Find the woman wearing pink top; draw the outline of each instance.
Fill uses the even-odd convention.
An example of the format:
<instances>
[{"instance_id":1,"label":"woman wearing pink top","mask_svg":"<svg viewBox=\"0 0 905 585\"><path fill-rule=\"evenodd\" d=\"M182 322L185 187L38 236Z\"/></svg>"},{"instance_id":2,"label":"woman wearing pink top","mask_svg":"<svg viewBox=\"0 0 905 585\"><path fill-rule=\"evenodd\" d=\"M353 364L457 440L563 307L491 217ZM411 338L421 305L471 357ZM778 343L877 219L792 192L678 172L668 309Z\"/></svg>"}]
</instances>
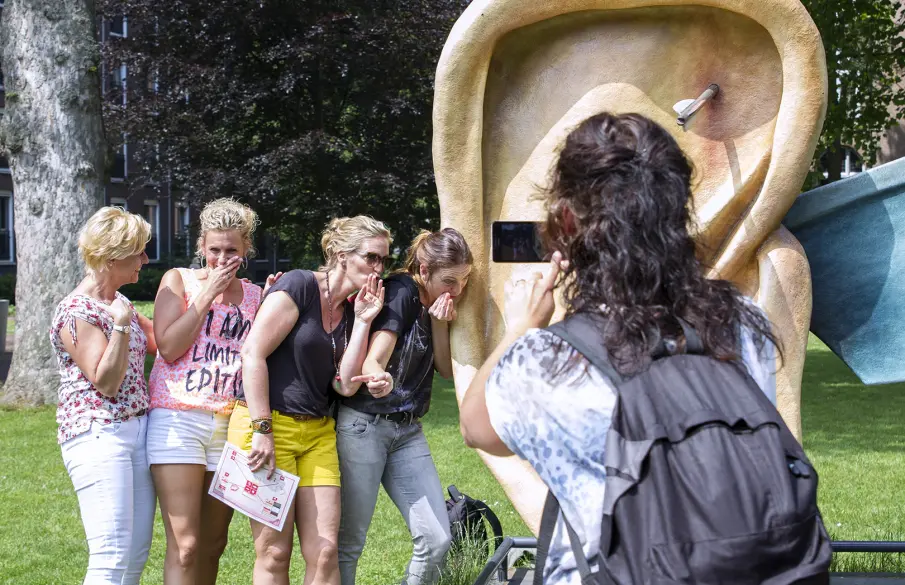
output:
<instances>
[{"instance_id":1,"label":"woman wearing pink top","mask_svg":"<svg viewBox=\"0 0 905 585\"><path fill-rule=\"evenodd\" d=\"M163 276L155 302L154 331L159 349L149 381L150 409L147 443L148 459L160 503L167 541L163 582L168 585L188 583L212 584L216 581L219 559L226 545L232 509L206 494L226 439L229 418L242 385L240 350L257 312L262 294L261 288L235 276L243 260L252 253L253 232L259 222L254 210L231 199L218 199L206 205L201 214L201 232L196 249L204 267L200 269L172 269Z\"/></svg>"}]
</instances>

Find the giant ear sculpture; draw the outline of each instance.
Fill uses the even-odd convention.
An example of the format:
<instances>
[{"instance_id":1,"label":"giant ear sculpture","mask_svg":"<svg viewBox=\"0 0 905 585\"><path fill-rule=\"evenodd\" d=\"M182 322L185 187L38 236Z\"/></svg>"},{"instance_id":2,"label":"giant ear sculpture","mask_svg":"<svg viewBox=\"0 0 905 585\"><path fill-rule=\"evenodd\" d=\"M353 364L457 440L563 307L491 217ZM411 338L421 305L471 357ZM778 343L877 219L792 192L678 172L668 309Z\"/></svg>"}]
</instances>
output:
<instances>
[{"instance_id":1,"label":"giant ear sculpture","mask_svg":"<svg viewBox=\"0 0 905 585\"><path fill-rule=\"evenodd\" d=\"M641 113L671 130L696 167L694 198L699 256L711 268L710 276L731 279L767 312L784 347L785 359L777 374L778 407L791 428L800 435L800 385L811 310L811 285L807 261L796 239L779 223L795 200L807 172L826 110L827 84L823 47L817 30L799 0L475 0L456 23L444 48L436 73L433 155L443 223L463 232L477 257L472 280L460 304L451 339L458 395L465 391L473 375L504 332L507 284L538 267L490 263L490 227L493 220L542 220L543 204L536 196L539 187L547 184L557 148L574 124L601 111ZM545 490L527 464L481 454L527 523L536 531ZM682 127L672 106L681 100L698 97L712 83L720 90Z\"/></svg>"}]
</instances>

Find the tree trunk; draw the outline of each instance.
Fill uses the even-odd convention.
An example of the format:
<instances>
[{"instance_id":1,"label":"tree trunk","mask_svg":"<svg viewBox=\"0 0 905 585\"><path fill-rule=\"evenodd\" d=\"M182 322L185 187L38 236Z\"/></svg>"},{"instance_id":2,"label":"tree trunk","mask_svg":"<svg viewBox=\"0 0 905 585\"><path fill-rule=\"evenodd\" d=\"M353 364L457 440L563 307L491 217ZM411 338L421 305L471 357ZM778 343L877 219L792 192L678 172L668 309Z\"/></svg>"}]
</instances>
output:
<instances>
[{"instance_id":1,"label":"tree trunk","mask_svg":"<svg viewBox=\"0 0 905 585\"><path fill-rule=\"evenodd\" d=\"M0 24L0 49L6 89L6 110L0 125L0 146L7 153L14 183L14 222L17 265L15 350L1 400L7 404L34 405L56 403L59 380L57 366L48 337L51 318L59 301L76 287L84 272L76 247L80 228L103 201L103 182L106 152L102 121L98 68L100 60L93 0L6 0Z\"/></svg>"}]
</instances>

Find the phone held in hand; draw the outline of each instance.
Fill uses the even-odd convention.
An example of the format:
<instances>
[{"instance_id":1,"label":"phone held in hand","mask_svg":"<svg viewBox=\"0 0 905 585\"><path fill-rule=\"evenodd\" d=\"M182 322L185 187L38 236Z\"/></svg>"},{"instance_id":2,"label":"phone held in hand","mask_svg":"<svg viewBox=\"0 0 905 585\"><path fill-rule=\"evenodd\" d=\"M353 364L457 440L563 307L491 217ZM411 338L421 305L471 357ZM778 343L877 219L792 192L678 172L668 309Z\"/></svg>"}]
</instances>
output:
<instances>
[{"instance_id":1,"label":"phone held in hand","mask_svg":"<svg viewBox=\"0 0 905 585\"><path fill-rule=\"evenodd\" d=\"M540 263L545 262L546 254L539 231L541 223L528 221L494 221L492 225L492 261L498 263Z\"/></svg>"}]
</instances>

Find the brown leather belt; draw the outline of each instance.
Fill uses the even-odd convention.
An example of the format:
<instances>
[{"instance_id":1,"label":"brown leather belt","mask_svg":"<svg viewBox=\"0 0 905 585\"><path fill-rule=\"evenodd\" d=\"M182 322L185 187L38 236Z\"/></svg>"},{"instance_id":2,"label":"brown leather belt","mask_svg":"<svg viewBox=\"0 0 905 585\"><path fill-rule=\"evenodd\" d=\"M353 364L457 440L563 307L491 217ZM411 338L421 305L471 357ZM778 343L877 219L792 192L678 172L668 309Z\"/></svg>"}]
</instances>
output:
<instances>
[{"instance_id":1,"label":"brown leather belt","mask_svg":"<svg viewBox=\"0 0 905 585\"><path fill-rule=\"evenodd\" d=\"M287 413L276 410L272 410L282 416L291 418L297 421L301 421L318 420L325 418L324 416L317 416L309 414L303 414ZM236 404L243 407L248 408L247 402L243 400L237 400Z\"/></svg>"}]
</instances>

